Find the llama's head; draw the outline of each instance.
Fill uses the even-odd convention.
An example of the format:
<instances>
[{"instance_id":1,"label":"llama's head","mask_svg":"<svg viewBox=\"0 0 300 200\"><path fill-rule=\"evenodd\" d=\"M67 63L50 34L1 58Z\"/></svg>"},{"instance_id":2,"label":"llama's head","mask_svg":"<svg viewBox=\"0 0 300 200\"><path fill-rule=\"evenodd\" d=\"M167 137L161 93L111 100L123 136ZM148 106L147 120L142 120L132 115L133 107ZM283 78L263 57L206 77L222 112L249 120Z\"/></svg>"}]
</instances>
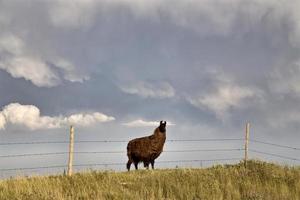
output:
<instances>
[{"instance_id":1,"label":"llama's head","mask_svg":"<svg viewBox=\"0 0 300 200\"><path fill-rule=\"evenodd\" d=\"M162 122L164 121L160 121L159 131L165 133L166 131L166 121Z\"/></svg>"}]
</instances>

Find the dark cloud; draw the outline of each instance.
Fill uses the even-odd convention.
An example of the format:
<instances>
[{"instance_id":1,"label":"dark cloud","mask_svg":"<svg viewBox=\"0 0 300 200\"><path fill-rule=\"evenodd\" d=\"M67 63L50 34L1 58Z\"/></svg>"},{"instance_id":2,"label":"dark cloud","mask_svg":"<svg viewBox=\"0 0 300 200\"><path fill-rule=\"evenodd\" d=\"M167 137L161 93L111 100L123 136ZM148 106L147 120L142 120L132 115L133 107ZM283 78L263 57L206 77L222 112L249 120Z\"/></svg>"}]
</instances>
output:
<instances>
[{"instance_id":1,"label":"dark cloud","mask_svg":"<svg viewBox=\"0 0 300 200\"><path fill-rule=\"evenodd\" d=\"M141 119L148 121L156 121L165 118L177 124L172 129L174 136L183 136L180 132L185 131L184 137L219 136L240 136L245 122L249 121L253 123L253 135L262 138L271 138L278 141L285 135L286 142L293 143L300 118L299 95L300 72L299 55L300 28L298 11L299 3L292 1L283 2L274 0L260 1L243 1L239 0L221 1L217 0L189 1L129 1L125 0L109 1L59 1L0 1L0 79L1 107L15 102L37 106L45 116L68 115L85 111L105 113L116 118L112 124L118 128L106 127L116 131L111 136L121 136L122 123ZM132 134L131 129L127 127L122 134ZM102 130L102 126L89 129L95 132ZM20 60L30 64L19 65Z\"/></svg>"}]
</instances>

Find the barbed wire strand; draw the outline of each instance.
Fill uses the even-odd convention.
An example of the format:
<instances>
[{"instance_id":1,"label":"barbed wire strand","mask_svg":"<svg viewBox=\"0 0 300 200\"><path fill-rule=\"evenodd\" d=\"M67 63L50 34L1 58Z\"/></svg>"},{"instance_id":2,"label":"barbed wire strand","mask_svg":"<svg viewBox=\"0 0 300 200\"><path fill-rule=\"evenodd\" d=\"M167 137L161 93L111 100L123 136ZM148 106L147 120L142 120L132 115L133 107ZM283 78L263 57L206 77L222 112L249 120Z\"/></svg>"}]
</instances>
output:
<instances>
[{"instance_id":1,"label":"barbed wire strand","mask_svg":"<svg viewBox=\"0 0 300 200\"><path fill-rule=\"evenodd\" d=\"M189 162L206 162L223 161L230 161L237 160L241 160L244 158L222 158L218 159L200 159L190 160L171 160L159 161L155 162L156 164L165 163L172 163ZM90 164L82 164L72 165L75 167L79 167L96 166L102 166L119 165L123 165L127 163L92 163Z\"/></svg>"},{"instance_id":2,"label":"barbed wire strand","mask_svg":"<svg viewBox=\"0 0 300 200\"><path fill-rule=\"evenodd\" d=\"M36 156L40 156L55 155L61 155L68 154L68 152L53 152L49 153L38 153L26 154L22 154L6 155L0 155L0 158L8 158L21 157L25 157Z\"/></svg>"},{"instance_id":3,"label":"barbed wire strand","mask_svg":"<svg viewBox=\"0 0 300 200\"><path fill-rule=\"evenodd\" d=\"M0 158L5 158L24 157L39 156L58 155L62 155L69 154L69 152L51 152L49 153L41 153L23 154L5 155L0 155ZM208 152L227 151L241 151L245 149L192 149L188 150L167 150L162 152L169 153L173 153L190 152ZM75 150L74 154L113 154L124 153L128 153L125 151L98 151L76 152Z\"/></svg>"},{"instance_id":4,"label":"barbed wire strand","mask_svg":"<svg viewBox=\"0 0 300 200\"><path fill-rule=\"evenodd\" d=\"M248 141L252 142L264 144L278 147L290 149L296 150L300 150L300 148L294 147L289 146L285 145L278 144L267 142L262 141L258 140L251 139Z\"/></svg>"},{"instance_id":5,"label":"barbed wire strand","mask_svg":"<svg viewBox=\"0 0 300 200\"><path fill-rule=\"evenodd\" d=\"M16 168L8 168L0 169L0 171L16 171L31 170L46 169L61 168L67 167L67 165L57 165L55 166L48 166L32 167Z\"/></svg>"},{"instance_id":6,"label":"barbed wire strand","mask_svg":"<svg viewBox=\"0 0 300 200\"><path fill-rule=\"evenodd\" d=\"M172 163L189 162L205 162L224 161L229 161L238 160L242 160L242 158L222 158L218 159L212 159L194 160L172 160L158 161L155 163ZM6 168L0 169L0 171L18 171L31 170L46 169L61 168L65 168L68 166L66 165L57 165L53 166L49 166L33 167L15 168ZM124 167L126 163L94 163L90 164L74 164L73 167L80 167L97 166L107 166L120 165L124 165Z\"/></svg>"},{"instance_id":7,"label":"barbed wire strand","mask_svg":"<svg viewBox=\"0 0 300 200\"><path fill-rule=\"evenodd\" d=\"M44 144L67 144L70 142L68 141L38 141L34 142L10 142L0 143L0 146L18 145L29 145Z\"/></svg>"},{"instance_id":8,"label":"barbed wire strand","mask_svg":"<svg viewBox=\"0 0 300 200\"><path fill-rule=\"evenodd\" d=\"M33 142L6 142L0 143L0 146L19 145L30 145L49 144L69 144L69 141L35 141ZM193 142L218 141L240 141L245 139L235 138L222 138L220 139L174 139L166 140L166 142ZM129 140L81 140L77 141L74 141L74 143L118 143L129 142Z\"/></svg>"},{"instance_id":9,"label":"barbed wire strand","mask_svg":"<svg viewBox=\"0 0 300 200\"><path fill-rule=\"evenodd\" d=\"M209 141L240 141L245 139L237 138L221 138L217 139L217 138L215 139L175 139L165 140L168 142L194 142Z\"/></svg>"},{"instance_id":10,"label":"barbed wire strand","mask_svg":"<svg viewBox=\"0 0 300 200\"><path fill-rule=\"evenodd\" d=\"M196 149L192 150L194 149L188 150L167 150L162 152L166 152L171 153L175 152L173 153L178 152L209 152L224 151L241 151L246 150L241 148L237 148L235 149Z\"/></svg>"}]
</instances>

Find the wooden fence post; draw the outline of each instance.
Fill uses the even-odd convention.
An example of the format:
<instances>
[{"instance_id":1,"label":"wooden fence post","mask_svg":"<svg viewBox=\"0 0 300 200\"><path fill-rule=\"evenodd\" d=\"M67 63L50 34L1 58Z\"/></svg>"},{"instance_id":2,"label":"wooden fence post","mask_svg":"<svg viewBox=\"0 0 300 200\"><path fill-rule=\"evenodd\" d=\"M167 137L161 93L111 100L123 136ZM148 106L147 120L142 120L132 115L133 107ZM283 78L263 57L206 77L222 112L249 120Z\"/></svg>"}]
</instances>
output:
<instances>
[{"instance_id":1,"label":"wooden fence post","mask_svg":"<svg viewBox=\"0 0 300 200\"><path fill-rule=\"evenodd\" d=\"M74 128L71 124L70 129L70 136L69 151L68 169L67 175L70 176L72 175L72 171L73 159L74 143Z\"/></svg>"},{"instance_id":2,"label":"wooden fence post","mask_svg":"<svg viewBox=\"0 0 300 200\"><path fill-rule=\"evenodd\" d=\"M248 150L249 138L250 124L251 123L247 123L246 125L245 138L245 156L244 160L245 162L245 166L247 166L248 154Z\"/></svg>"}]
</instances>

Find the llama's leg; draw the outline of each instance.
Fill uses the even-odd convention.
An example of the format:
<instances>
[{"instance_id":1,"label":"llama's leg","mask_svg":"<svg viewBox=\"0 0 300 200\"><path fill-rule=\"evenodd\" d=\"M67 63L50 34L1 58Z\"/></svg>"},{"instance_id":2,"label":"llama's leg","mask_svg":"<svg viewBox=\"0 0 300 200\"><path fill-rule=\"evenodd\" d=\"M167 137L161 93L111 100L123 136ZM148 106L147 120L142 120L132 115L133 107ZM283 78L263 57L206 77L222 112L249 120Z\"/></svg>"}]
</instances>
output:
<instances>
[{"instance_id":1,"label":"llama's leg","mask_svg":"<svg viewBox=\"0 0 300 200\"><path fill-rule=\"evenodd\" d=\"M135 169L138 170L138 162L134 162Z\"/></svg>"},{"instance_id":2,"label":"llama's leg","mask_svg":"<svg viewBox=\"0 0 300 200\"><path fill-rule=\"evenodd\" d=\"M147 169L149 169L149 162L144 162L144 167Z\"/></svg>"},{"instance_id":3,"label":"llama's leg","mask_svg":"<svg viewBox=\"0 0 300 200\"><path fill-rule=\"evenodd\" d=\"M151 164L153 170L154 168L154 160L151 160Z\"/></svg>"},{"instance_id":4,"label":"llama's leg","mask_svg":"<svg viewBox=\"0 0 300 200\"><path fill-rule=\"evenodd\" d=\"M132 160L129 159L127 163L127 170L130 171L130 167L132 163Z\"/></svg>"}]
</instances>

